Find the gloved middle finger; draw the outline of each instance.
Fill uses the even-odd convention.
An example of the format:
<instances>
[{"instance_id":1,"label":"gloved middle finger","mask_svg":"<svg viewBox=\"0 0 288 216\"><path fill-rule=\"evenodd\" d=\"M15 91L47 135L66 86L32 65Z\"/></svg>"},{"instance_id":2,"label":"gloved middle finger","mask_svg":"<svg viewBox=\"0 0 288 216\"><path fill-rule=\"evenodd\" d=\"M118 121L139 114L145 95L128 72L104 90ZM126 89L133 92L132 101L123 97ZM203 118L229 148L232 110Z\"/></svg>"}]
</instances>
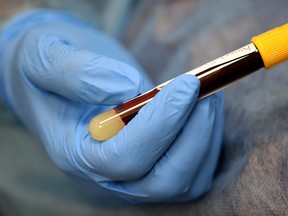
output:
<instances>
[{"instance_id":1,"label":"gloved middle finger","mask_svg":"<svg viewBox=\"0 0 288 216\"><path fill-rule=\"evenodd\" d=\"M211 139L212 138L215 115L215 105L212 98L210 97L198 103L190 117L188 118L187 123L177 138L148 174L144 177L134 181L122 182L113 182L107 185L110 190L115 190L124 194L136 197L136 201L147 201L151 202L156 201L166 201L185 194L190 188L193 183L193 180L198 172L201 165L205 159L210 147L213 142Z\"/></svg>"}]
</instances>

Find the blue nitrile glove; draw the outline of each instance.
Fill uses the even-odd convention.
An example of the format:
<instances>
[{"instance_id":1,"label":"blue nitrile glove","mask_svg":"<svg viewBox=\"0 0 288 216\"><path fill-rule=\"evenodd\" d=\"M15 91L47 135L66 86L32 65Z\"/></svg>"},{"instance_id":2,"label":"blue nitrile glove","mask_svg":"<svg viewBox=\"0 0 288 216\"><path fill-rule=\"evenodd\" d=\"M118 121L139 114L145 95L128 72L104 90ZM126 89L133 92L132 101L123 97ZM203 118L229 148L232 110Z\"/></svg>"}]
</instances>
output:
<instances>
[{"instance_id":1,"label":"blue nitrile glove","mask_svg":"<svg viewBox=\"0 0 288 216\"><path fill-rule=\"evenodd\" d=\"M199 80L191 75L184 75L177 78L163 89L151 102L141 109L136 117L116 136L104 142L98 142L89 137L88 124L92 117L150 88L150 82L139 73L131 65L138 67L130 55L118 44L106 35L70 15L47 11L39 11L16 18L1 36L0 47L0 84L5 102L19 117L30 130L41 140L50 156L57 166L90 192L143 202L167 201L187 201L199 197L211 187L221 145L223 121L222 102L222 94L216 94L196 104L199 88Z\"/></svg>"}]
</instances>

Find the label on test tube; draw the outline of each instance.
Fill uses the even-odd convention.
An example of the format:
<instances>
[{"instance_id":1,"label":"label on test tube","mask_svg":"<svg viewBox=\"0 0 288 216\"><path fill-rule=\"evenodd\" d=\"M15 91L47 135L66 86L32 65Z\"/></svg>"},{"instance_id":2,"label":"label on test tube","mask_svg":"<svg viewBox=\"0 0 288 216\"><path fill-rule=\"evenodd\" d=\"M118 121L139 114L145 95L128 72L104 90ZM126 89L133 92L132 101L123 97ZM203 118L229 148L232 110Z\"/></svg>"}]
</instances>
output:
<instances>
[{"instance_id":1,"label":"label on test tube","mask_svg":"<svg viewBox=\"0 0 288 216\"><path fill-rule=\"evenodd\" d=\"M257 49L253 43L250 44L245 46L227 54L221 57L207 63L192 70L185 73L185 74L189 74L197 76L200 80L200 78L214 72L213 68L216 68L220 66L228 63L232 61L235 61L248 55L252 53L257 52ZM157 88L160 90L162 88L174 79L171 79L161 84L156 87Z\"/></svg>"}]
</instances>

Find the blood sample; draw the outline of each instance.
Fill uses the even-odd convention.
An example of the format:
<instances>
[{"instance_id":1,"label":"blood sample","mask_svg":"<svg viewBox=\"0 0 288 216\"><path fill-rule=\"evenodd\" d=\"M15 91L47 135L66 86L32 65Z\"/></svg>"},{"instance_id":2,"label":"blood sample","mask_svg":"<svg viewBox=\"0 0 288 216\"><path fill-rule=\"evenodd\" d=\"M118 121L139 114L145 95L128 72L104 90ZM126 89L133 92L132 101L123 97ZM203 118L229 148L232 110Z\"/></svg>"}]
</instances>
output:
<instances>
[{"instance_id":1,"label":"blood sample","mask_svg":"<svg viewBox=\"0 0 288 216\"><path fill-rule=\"evenodd\" d=\"M214 93L236 81L258 70L263 67L268 69L288 59L288 24L279 27L257 36L253 37L250 44L223 56L199 67L185 73L195 75L200 81L201 85L198 100L202 99ZM117 134L137 113L144 105L151 101L156 94L173 79L168 81L157 86L151 90L117 106L114 108L94 117L89 124L89 131L91 136L96 140L103 141Z\"/></svg>"}]
</instances>

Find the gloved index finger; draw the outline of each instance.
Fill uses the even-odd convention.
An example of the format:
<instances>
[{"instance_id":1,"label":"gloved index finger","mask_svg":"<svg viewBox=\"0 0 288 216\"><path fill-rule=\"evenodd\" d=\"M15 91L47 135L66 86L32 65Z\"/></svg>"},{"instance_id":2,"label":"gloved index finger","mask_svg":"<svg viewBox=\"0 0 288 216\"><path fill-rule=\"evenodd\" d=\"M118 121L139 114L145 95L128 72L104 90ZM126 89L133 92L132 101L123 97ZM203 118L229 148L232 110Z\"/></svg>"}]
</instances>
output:
<instances>
[{"instance_id":1,"label":"gloved index finger","mask_svg":"<svg viewBox=\"0 0 288 216\"><path fill-rule=\"evenodd\" d=\"M112 105L118 104L135 96L142 91L143 84L143 80L139 72L131 66L123 62L86 50L79 49L74 46L73 41L69 40L69 32L67 36L55 27L46 26L42 26L31 30L26 34L21 42L20 62L21 66L24 70L24 73L32 83L43 89L63 96L71 100L89 103L93 104ZM67 27L68 24L63 24L63 28ZM80 27L74 30L82 31Z\"/></svg>"},{"instance_id":2,"label":"gloved index finger","mask_svg":"<svg viewBox=\"0 0 288 216\"><path fill-rule=\"evenodd\" d=\"M95 172L114 180L128 180L138 178L148 172L169 147L181 129L193 107L197 100L199 89L199 80L195 77L191 75L183 75L173 81L159 92L153 100L141 109L134 119L114 137L100 144L89 141L83 142L82 147L82 152L90 167L95 168Z\"/></svg>"}]
</instances>

